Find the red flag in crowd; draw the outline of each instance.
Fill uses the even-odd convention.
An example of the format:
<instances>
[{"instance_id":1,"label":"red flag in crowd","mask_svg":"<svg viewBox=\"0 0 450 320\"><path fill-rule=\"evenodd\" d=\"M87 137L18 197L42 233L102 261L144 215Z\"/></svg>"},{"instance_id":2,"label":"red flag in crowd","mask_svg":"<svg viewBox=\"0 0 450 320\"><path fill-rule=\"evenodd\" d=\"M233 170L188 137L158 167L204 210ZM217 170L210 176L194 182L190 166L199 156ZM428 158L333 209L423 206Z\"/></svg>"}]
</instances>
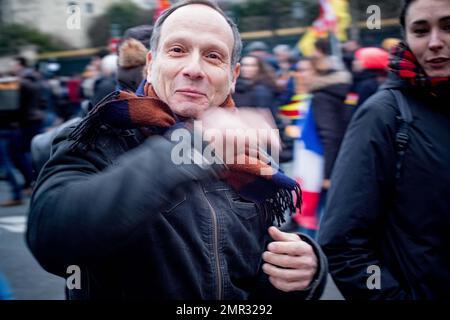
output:
<instances>
[{"instance_id":1,"label":"red flag in crowd","mask_svg":"<svg viewBox=\"0 0 450 320\"><path fill-rule=\"evenodd\" d=\"M155 23L158 18L162 13L162 12L170 7L170 5L171 5L169 0L159 0L158 2L158 6L155 12L153 19L153 23Z\"/></svg>"}]
</instances>

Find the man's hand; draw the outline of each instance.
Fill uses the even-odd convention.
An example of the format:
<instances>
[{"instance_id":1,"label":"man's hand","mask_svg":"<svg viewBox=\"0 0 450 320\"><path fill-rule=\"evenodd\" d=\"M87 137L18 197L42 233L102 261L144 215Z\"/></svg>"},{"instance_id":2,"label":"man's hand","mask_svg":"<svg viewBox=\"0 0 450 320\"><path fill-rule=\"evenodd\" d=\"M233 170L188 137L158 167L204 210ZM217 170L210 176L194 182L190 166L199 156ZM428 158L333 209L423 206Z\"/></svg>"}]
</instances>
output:
<instances>
[{"instance_id":1,"label":"man's hand","mask_svg":"<svg viewBox=\"0 0 450 320\"><path fill-rule=\"evenodd\" d=\"M209 108L201 117L203 128L206 132L213 130L220 135L206 139L212 142L219 157L228 164L237 164L236 157L242 153L250 154L249 149L253 151L260 149L267 151L269 146L273 150L280 150L280 138L274 122L269 110L242 108L230 110L219 108ZM259 154L261 160L267 163L262 154ZM240 146L237 142L239 137L243 143ZM216 141L217 137L220 140Z\"/></svg>"},{"instance_id":2,"label":"man's hand","mask_svg":"<svg viewBox=\"0 0 450 320\"><path fill-rule=\"evenodd\" d=\"M318 265L316 256L311 246L307 243L301 240L297 234L291 233L286 233L279 230L275 227L269 227L269 235L275 240L268 245L268 250L263 253L263 259L266 263L263 264L263 270L269 277L269 279L273 286L280 290L287 292L306 289L310 284L317 270Z\"/></svg>"},{"instance_id":3,"label":"man's hand","mask_svg":"<svg viewBox=\"0 0 450 320\"><path fill-rule=\"evenodd\" d=\"M329 179L325 179L323 182L322 188L325 190L326 190L330 189L331 185L331 180Z\"/></svg>"}]
</instances>

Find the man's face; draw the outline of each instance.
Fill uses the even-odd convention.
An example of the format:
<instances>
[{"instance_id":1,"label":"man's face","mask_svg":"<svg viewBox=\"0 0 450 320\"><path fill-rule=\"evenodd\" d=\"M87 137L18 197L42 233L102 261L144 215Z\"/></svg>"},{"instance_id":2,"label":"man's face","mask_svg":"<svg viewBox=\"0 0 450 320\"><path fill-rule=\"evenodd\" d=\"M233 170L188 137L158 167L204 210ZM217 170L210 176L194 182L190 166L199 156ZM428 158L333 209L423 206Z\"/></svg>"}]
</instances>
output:
<instances>
[{"instance_id":1,"label":"man's face","mask_svg":"<svg viewBox=\"0 0 450 320\"><path fill-rule=\"evenodd\" d=\"M243 78L252 80L256 78L257 76L259 71L258 62L257 58L250 56L245 56L241 61L241 75Z\"/></svg>"},{"instance_id":2,"label":"man's face","mask_svg":"<svg viewBox=\"0 0 450 320\"><path fill-rule=\"evenodd\" d=\"M234 43L232 29L221 15L213 9L204 5L193 4L182 7L173 12L164 22L162 28L156 55L148 54L149 74L147 81L151 82L158 97L167 104L177 114L184 117L192 117L196 118L206 109L213 106L220 106L234 89L236 79L239 74L239 64L231 68L231 60Z\"/></svg>"},{"instance_id":3,"label":"man's face","mask_svg":"<svg viewBox=\"0 0 450 320\"><path fill-rule=\"evenodd\" d=\"M23 69L22 65L17 61L15 59L11 64L11 71L13 75L19 75L20 73Z\"/></svg>"}]
</instances>

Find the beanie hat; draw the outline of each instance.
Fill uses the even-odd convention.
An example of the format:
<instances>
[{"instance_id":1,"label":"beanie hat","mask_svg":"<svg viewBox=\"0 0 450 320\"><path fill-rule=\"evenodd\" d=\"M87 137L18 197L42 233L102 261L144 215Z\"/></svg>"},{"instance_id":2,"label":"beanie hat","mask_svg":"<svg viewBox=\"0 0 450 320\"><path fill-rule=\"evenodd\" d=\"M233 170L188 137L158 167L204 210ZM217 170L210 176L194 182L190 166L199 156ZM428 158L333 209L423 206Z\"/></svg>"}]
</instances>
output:
<instances>
[{"instance_id":1,"label":"beanie hat","mask_svg":"<svg viewBox=\"0 0 450 320\"><path fill-rule=\"evenodd\" d=\"M389 60L389 54L387 51L380 48L372 47L367 47L359 49L355 52L355 56L361 63L364 69L387 69Z\"/></svg>"},{"instance_id":2,"label":"beanie hat","mask_svg":"<svg viewBox=\"0 0 450 320\"><path fill-rule=\"evenodd\" d=\"M123 41L127 39L131 38L135 39L139 41L148 49L150 45L150 40L152 33L153 27L150 25L138 25L140 26L133 27L126 30L122 38Z\"/></svg>"}]
</instances>

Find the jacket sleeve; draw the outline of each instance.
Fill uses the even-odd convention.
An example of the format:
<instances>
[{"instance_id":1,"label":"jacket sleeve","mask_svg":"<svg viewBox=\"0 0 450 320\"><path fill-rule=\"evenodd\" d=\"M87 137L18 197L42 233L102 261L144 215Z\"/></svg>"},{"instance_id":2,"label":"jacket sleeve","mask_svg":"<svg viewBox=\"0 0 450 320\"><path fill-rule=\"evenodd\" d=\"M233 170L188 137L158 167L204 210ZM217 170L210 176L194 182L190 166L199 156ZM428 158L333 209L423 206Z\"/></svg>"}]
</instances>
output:
<instances>
[{"instance_id":1,"label":"jacket sleeve","mask_svg":"<svg viewBox=\"0 0 450 320\"><path fill-rule=\"evenodd\" d=\"M318 300L322 295L326 285L327 281L328 268L327 259L320 247L315 241L308 236L300 233L299 235L301 239L311 245L317 258L318 266L317 270L310 285L305 290L288 292L284 292L274 287L270 282L267 275L263 272L262 268L263 260L261 264L256 285L253 289L249 298L252 299L275 300Z\"/></svg>"},{"instance_id":2,"label":"jacket sleeve","mask_svg":"<svg viewBox=\"0 0 450 320\"><path fill-rule=\"evenodd\" d=\"M66 274L66 268L70 265L79 265L96 263L126 245L127 240L142 222L157 218L158 209L167 202L171 189L184 182L211 176L211 170L195 165L175 165L171 159L172 142L162 137L152 137L136 148L121 155L113 162L104 152L107 148L95 148L86 152L70 151L71 142L64 139L72 128L67 128L54 141L56 151L40 173L31 202L28 222L27 239L28 246L41 265L48 271L62 276Z\"/></svg>"},{"instance_id":3,"label":"jacket sleeve","mask_svg":"<svg viewBox=\"0 0 450 320\"><path fill-rule=\"evenodd\" d=\"M319 234L319 243L327 256L330 270L336 284L344 296L349 299L404 299L409 296L401 287L387 266L383 264L378 248L381 240L383 224L391 206L391 198L395 177L395 119L396 113L393 98L384 91L378 93L367 101L355 114L344 139L332 176L332 185L329 191L325 213L321 223ZM369 266L378 266L380 271L381 288L370 290L368 285L371 274Z\"/></svg>"}]
</instances>

